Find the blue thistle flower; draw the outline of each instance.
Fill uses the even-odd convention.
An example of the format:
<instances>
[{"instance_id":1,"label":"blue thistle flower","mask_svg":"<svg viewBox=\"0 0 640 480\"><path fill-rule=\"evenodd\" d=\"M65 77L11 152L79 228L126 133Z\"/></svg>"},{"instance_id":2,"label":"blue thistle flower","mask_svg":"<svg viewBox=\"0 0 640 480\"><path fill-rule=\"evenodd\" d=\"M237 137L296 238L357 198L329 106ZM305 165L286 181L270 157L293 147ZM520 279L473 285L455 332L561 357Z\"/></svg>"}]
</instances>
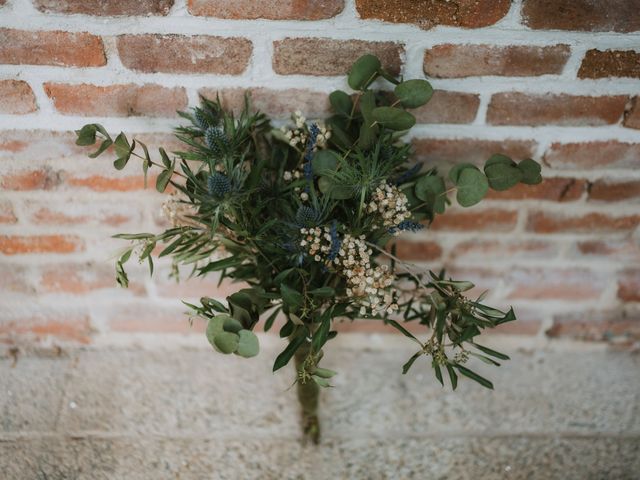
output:
<instances>
[{"instance_id":1,"label":"blue thistle flower","mask_svg":"<svg viewBox=\"0 0 640 480\"><path fill-rule=\"evenodd\" d=\"M342 242L338 234L337 227L337 223L335 219L331 225L330 231L331 241L331 245L330 250L327 256L327 260L331 261L335 260L340 250L341 244Z\"/></svg>"},{"instance_id":2,"label":"blue thistle flower","mask_svg":"<svg viewBox=\"0 0 640 480\"><path fill-rule=\"evenodd\" d=\"M418 163L392 180L395 185L399 185L409 180L416 174L420 171L422 167L422 163Z\"/></svg>"},{"instance_id":3,"label":"blue thistle flower","mask_svg":"<svg viewBox=\"0 0 640 480\"><path fill-rule=\"evenodd\" d=\"M194 116L195 124L201 129L206 131L209 127L210 126L205 114L203 110L199 108L195 108L194 111Z\"/></svg>"},{"instance_id":4,"label":"blue thistle flower","mask_svg":"<svg viewBox=\"0 0 640 480\"><path fill-rule=\"evenodd\" d=\"M307 206L300 206L296 214L296 222L299 226L304 227L316 227L320 220L320 212L311 207Z\"/></svg>"},{"instance_id":5,"label":"blue thistle flower","mask_svg":"<svg viewBox=\"0 0 640 480\"><path fill-rule=\"evenodd\" d=\"M231 184L230 180L226 175L216 172L209 176L207 184L209 194L215 197L220 198L231 191Z\"/></svg>"},{"instance_id":6,"label":"blue thistle flower","mask_svg":"<svg viewBox=\"0 0 640 480\"><path fill-rule=\"evenodd\" d=\"M205 140L208 148L212 150L216 155L221 156L223 153L224 148L228 145L228 140L225 134L221 128L217 127L208 127L205 132Z\"/></svg>"},{"instance_id":7,"label":"blue thistle flower","mask_svg":"<svg viewBox=\"0 0 640 480\"><path fill-rule=\"evenodd\" d=\"M424 225L413 221L406 220L397 225L397 227L393 227L388 230L389 233L394 234L400 231L407 231L416 232L424 228Z\"/></svg>"}]
</instances>

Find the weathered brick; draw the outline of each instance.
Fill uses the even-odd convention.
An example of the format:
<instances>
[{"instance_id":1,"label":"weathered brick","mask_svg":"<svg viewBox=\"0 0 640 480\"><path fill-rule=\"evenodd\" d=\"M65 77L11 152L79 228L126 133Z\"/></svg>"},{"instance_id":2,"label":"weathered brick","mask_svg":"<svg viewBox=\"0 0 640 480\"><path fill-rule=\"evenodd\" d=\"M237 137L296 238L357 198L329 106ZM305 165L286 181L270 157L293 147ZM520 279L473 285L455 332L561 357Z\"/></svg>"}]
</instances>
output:
<instances>
[{"instance_id":1,"label":"weathered brick","mask_svg":"<svg viewBox=\"0 0 640 480\"><path fill-rule=\"evenodd\" d=\"M134 217L139 223L142 219L139 211L137 216L134 210L123 211L119 206L110 206L71 200L68 205L60 206L46 206L39 202L26 202L23 207L33 211L29 214L30 223L41 225L99 225L120 226L133 221Z\"/></svg>"},{"instance_id":2,"label":"weathered brick","mask_svg":"<svg viewBox=\"0 0 640 480\"><path fill-rule=\"evenodd\" d=\"M593 240L578 242L569 250L568 255L571 258L590 260L600 260L605 259L609 261L629 262L633 264L640 263L640 241L631 239L624 239Z\"/></svg>"},{"instance_id":3,"label":"weathered brick","mask_svg":"<svg viewBox=\"0 0 640 480\"><path fill-rule=\"evenodd\" d=\"M590 186L589 191L589 200L612 202L634 200L640 200L640 180L622 181L607 179L595 180Z\"/></svg>"},{"instance_id":4,"label":"weathered brick","mask_svg":"<svg viewBox=\"0 0 640 480\"><path fill-rule=\"evenodd\" d=\"M605 2L590 0L524 0L522 11L522 16L524 24L533 29L554 30L603 31L630 32L640 30L640 18L637 13L640 9L640 0L609 0Z\"/></svg>"},{"instance_id":5,"label":"weathered brick","mask_svg":"<svg viewBox=\"0 0 640 480\"><path fill-rule=\"evenodd\" d=\"M144 189L144 177L140 175L116 177L109 177L100 175L78 176L73 176L65 177L65 183L71 186L87 188L91 190L99 192L118 191L131 191ZM155 181L150 177L147 184L152 187Z\"/></svg>"},{"instance_id":6,"label":"weathered brick","mask_svg":"<svg viewBox=\"0 0 640 480\"><path fill-rule=\"evenodd\" d=\"M501 141L483 140L467 138L447 139L423 138L413 138L412 143L415 150L416 160L430 164L434 163L449 164L467 162L479 165L484 163L490 156L496 153L503 153L515 159L520 159L532 157L534 153L536 144L534 141L509 139Z\"/></svg>"},{"instance_id":7,"label":"weathered brick","mask_svg":"<svg viewBox=\"0 0 640 480\"><path fill-rule=\"evenodd\" d=\"M16 223L17 221L12 204L9 200L0 199L0 223L8 224L9 223Z\"/></svg>"},{"instance_id":8,"label":"weathered brick","mask_svg":"<svg viewBox=\"0 0 640 480\"><path fill-rule=\"evenodd\" d=\"M219 277L214 274L203 277L196 277L188 278L188 272L182 272L179 282L169 276L170 271L160 271L154 278L157 294L163 297L179 299L196 299L206 296L214 298L223 299L243 288L249 288L248 284L238 282L234 283L228 279L223 280L219 285Z\"/></svg>"},{"instance_id":9,"label":"weathered brick","mask_svg":"<svg viewBox=\"0 0 640 480\"><path fill-rule=\"evenodd\" d=\"M52 312L46 311L33 316L0 322L0 343L10 343L14 341L33 341L37 342L52 338L57 341L74 342L85 344L90 343L92 330L89 318L86 314L75 312Z\"/></svg>"},{"instance_id":10,"label":"weathered brick","mask_svg":"<svg viewBox=\"0 0 640 480\"><path fill-rule=\"evenodd\" d=\"M640 168L640 143L627 143L614 140L579 143L553 143L544 156L545 163L553 168L562 169L587 169L610 168Z\"/></svg>"},{"instance_id":11,"label":"weathered brick","mask_svg":"<svg viewBox=\"0 0 640 480\"><path fill-rule=\"evenodd\" d=\"M111 331L129 333L138 332L145 333L202 333L205 329L205 322L198 318L194 319L193 326L189 322L189 317L184 313L185 309L176 304L174 307L136 303L131 305L121 304L105 311L104 315Z\"/></svg>"},{"instance_id":12,"label":"weathered brick","mask_svg":"<svg viewBox=\"0 0 640 480\"><path fill-rule=\"evenodd\" d=\"M44 87L47 94L53 101L56 108L61 113L70 115L91 116L97 115L122 117L133 116L172 117L176 115L176 110L184 110L187 105L187 96L184 88L180 87L171 88L150 84L141 85L129 84L102 86L86 84L72 84L46 83Z\"/></svg>"},{"instance_id":13,"label":"weathered brick","mask_svg":"<svg viewBox=\"0 0 640 480\"><path fill-rule=\"evenodd\" d=\"M443 44L434 46L425 52L423 68L425 73L429 76L439 78L458 78L474 76L536 76L548 74L560 74L570 55L570 48L566 45L558 45L541 47L535 46L504 46Z\"/></svg>"},{"instance_id":14,"label":"weathered brick","mask_svg":"<svg viewBox=\"0 0 640 480\"><path fill-rule=\"evenodd\" d=\"M511 288L507 298L529 300L541 299L550 300L595 300L599 298L606 287L608 279L601 273L582 268L568 269L525 268L521 269L511 269L505 282Z\"/></svg>"},{"instance_id":15,"label":"weathered brick","mask_svg":"<svg viewBox=\"0 0 640 480\"><path fill-rule=\"evenodd\" d=\"M30 170L7 173L0 178L0 188L7 190L23 191L34 190L50 190L55 188L60 185L61 181L60 172L48 167L35 170Z\"/></svg>"},{"instance_id":16,"label":"weathered brick","mask_svg":"<svg viewBox=\"0 0 640 480\"><path fill-rule=\"evenodd\" d=\"M640 316L636 313L629 313L619 310L591 310L584 312L573 312L554 315L552 327L545 332L551 338L567 338L591 341L601 341L619 337L624 337L634 339L640 339Z\"/></svg>"},{"instance_id":17,"label":"weathered brick","mask_svg":"<svg viewBox=\"0 0 640 480\"><path fill-rule=\"evenodd\" d=\"M0 80L0 98L2 98L2 102L0 102L0 113L9 114L24 114L33 112L37 110L36 100L33 92L29 84L23 81L15 80Z\"/></svg>"},{"instance_id":18,"label":"weathered brick","mask_svg":"<svg viewBox=\"0 0 640 480\"><path fill-rule=\"evenodd\" d=\"M558 245L551 242L539 240L518 240L500 242L493 240L484 240L475 239L461 242L454 246L450 254L451 258L456 261L464 259L484 260L535 259L549 259L557 256L559 249Z\"/></svg>"},{"instance_id":19,"label":"weathered brick","mask_svg":"<svg viewBox=\"0 0 640 480\"><path fill-rule=\"evenodd\" d=\"M22 64L45 65L80 67L89 67L102 66L106 64L106 58L103 43L100 37L86 33L78 33L58 31L26 31L14 29L0 28L0 64Z\"/></svg>"},{"instance_id":20,"label":"weathered brick","mask_svg":"<svg viewBox=\"0 0 640 480\"><path fill-rule=\"evenodd\" d=\"M42 162L52 159L67 158L75 156L85 156L86 147L79 147L74 144L76 135L72 132L57 132L46 130L0 130L0 161L25 162L30 165L36 160Z\"/></svg>"},{"instance_id":21,"label":"weathered brick","mask_svg":"<svg viewBox=\"0 0 640 480\"><path fill-rule=\"evenodd\" d=\"M61 293L82 294L93 291L102 289L117 288L113 266L105 264L96 264L88 262L86 263L69 263L49 265L43 267L40 273L38 283L38 291L44 293Z\"/></svg>"},{"instance_id":22,"label":"weathered brick","mask_svg":"<svg viewBox=\"0 0 640 480\"><path fill-rule=\"evenodd\" d=\"M273 69L277 74L286 75L300 74L305 75L325 75L329 76L346 75L354 61L364 54L371 53L379 57L384 67L394 74L399 74L401 67L401 55L404 50L403 45L392 42L371 42L359 40L337 40L326 38L287 38L274 42Z\"/></svg>"},{"instance_id":23,"label":"weathered brick","mask_svg":"<svg viewBox=\"0 0 640 480\"><path fill-rule=\"evenodd\" d=\"M595 97L587 96L576 96L564 94L529 94L517 92L505 92L492 95L487 114L488 123L496 125L529 125L533 126L548 125L575 126L594 126L618 123L624 112L628 97L624 95Z\"/></svg>"},{"instance_id":24,"label":"weathered brick","mask_svg":"<svg viewBox=\"0 0 640 480\"><path fill-rule=\"evenodd\" d=\"M486 197L487 199L504 200L544 200L564 202L577 200L581 198L586 186L587 182L581 179L553 177L543 178L543 183L532 185L519 184L505 191L498 191L490 190Z\"/></svg>"},{"instance_id":25,"label":"weathered brick","mask_svg":"<svg viewBox=\"0 0 640 480\"><path fill-rule=\"evenodd\" d=\"M589 78L593 79L613 77L621 77L640 78L640 52L636 52L631 50L611 50L601 51L596 49L592 49L587 51L585 56L582 61L578 74L578 78Z\"/></svg>"},{"instance_id":26,"label":"weathered brick","mask_svg":"<svg viewBox=\"0 0 640 480\"><path fill-rule=\"evenodd\" d=\"M117 38L117 46L121 61L125 67L136 71L148 73L162 72L167 73L208 73L238 75L245 71L252 53L252 42L244 38L233 37L229 38L203 35L186 36L180 35L167 35L143 34L141 35L122 35Z\"/></svg>"},{"instance_id":27,"label":"weathered brick","mask_svg":"<svg viewBox=\"0 0 640 480\"><path fill-rule=\"evenodd\" d=\"M116 0L33 0L34 6L40 11L46 13L77 14L104 16L124 16L147 15L167 15L175 0L138 0L134 1Z\"/></svg>"},{"instance_id":28,"label":"weathered brick","mask_svg":"<svg viewBox=\"0 0 640 480\"><path fill-rule=\"evenodd\" d=\"M640 302L640 269L637 268L633 269L627 269L620 273L618 280L618 290L617 294L618 298L625 302Z\"/></svg>"},{"instance_id":29,"label":"weathered brick","mask_svg":"<svg viewBox=\"0 0 640 480\"><path fill-rule=\"evenodd\" d=\"M0 252L6 255L38 253L71 253L84 250L84 241L77 236L73 235L46 235L20 236L2 235L0 238Z\"/></svg>"},{"instance_id":30,"label":"weathered brick","mask_svg":"<svg viewBox=\"0 0 640 480\"><path fill-rule=\"evenodd\" d=\"M505 16L509 10L511 4L510 0L460 0L456 2L445 2L434 0L356 0L356 8L360 17L364 19L376 19L396 23L413 23L424 29L428 29L438 25L454 26L468 28L478 28L493 25Z\"/></svg>"},{"instance_id":31,"label":"weathered brick","mask_svg":"<svg viewBox=\"0 0 640 480\"><path fill-rule=\"evenodd\" d=\"M437 215L431 226L432 229L440 231L444 230L449 231L487 231L502 232L514 230L516 224L518 215L517 211L496 209L490 210L476 210L472 211L458 210L448 210L445 215Z\"/></svg>"},{"instance_id":32,"label":"weathered brick","mask_svg":"<svg viewBox=\"0 0 640 480\"><path fill-rule=\"evenodd\" d=\"M572 216L572 215L548 212L535 211L530 213L527 224L527 230L538 233L595 233L618 232L630 231L636 228L640 223L640 215L613 216L602 213L592 213Z\"/></svg>"},{"instance_id":33,"label":"weathered brick","mask_svg":"<svg viewBox=\"0 0 640 480\"><path fill-rule=\"evenodd\" d=\"M261 1L249 0L188 0L188 11L193 15L230 19L259 19L282 20L319 20L333 17L342 11L344 7L344 0L300 0L296 1L284 0Z\"/></svg>"},{"instance_id":34,"label":"weathered brick","mask_svg":"<svg viewBox=\"0 0 640 480\"><path fill-rule=\"evenodd\" d=\"M327 93L305 89L298 89L276 90L259 87L246 89L237 88L218 90L210 88L204 88L199 91L200 95L212 99L219 95L224 108L230 109L237 113L241 111L244 104L244 97L246 92L250 93L251 104L254 109L266 114L273 118L282 119L288 118L294 111L300 110L306 118L318 118L328 116L330 112L330 107Z\"/></svg>"},{"instance_id":35,"label":"weathered brick","mask_svg":"<svg viewBox=\"0 0 640 480\"><path fill-rule=\"evenodd\" d=\"M13 293L28 294L33 294L37 292L30 279L30 271L28 267L18 264L12 264L4 263L9 268L4 268L0 277L0 292L5 295L9 292Z\"/></svg>"},{"instance_id":36,"label":"weathered brick","mask_svg":"<svg viewBox=\"0 0 640 480\"><path fill-rule=\"evenodd\" d=\"M462 124L471 123L475 118L480 102L479 95L469 93L435 90L431 99L426 105L410 111L416 117L417 123L429 123Z\"/></svg>"},{"instance_id":37,"label":"weathered brick","mask_svg":"<svg viewBox=\"0 0 640 480\"><path fill-rule=\"evenodd\" d=\"M394 242L396 250L396 256L402 260L411 261L431 261L440 258L442 254L442 249L438 243L430 241L424 241L403 239L399 239Z\"/></svg>"},{"instance_id":38,"label":"weathered brick","mask_svg":"<svg viewBox=\"0 0 640 480\"><path fill-rule=\"evenodd\" d=\"M629 104L629 108L625 113L623 124L627 127L636 129L640 129L640 97L636 96L632 100Z\"/></svg>"}]
</instances>

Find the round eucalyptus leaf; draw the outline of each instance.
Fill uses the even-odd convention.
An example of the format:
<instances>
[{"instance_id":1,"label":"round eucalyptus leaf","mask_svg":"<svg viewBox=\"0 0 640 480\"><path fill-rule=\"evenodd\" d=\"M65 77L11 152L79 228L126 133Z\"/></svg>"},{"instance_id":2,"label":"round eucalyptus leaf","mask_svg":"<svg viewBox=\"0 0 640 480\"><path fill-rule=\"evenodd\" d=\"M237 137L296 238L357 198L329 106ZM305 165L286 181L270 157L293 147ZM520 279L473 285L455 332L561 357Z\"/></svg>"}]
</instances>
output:
<instances>
[{"instance_id":1,"label":"round eucalyptus leaf","mask_svg":"<svg viewBox=\"0 0 640 480\"><path fill-rule=\"evenodd\" d=\"M542 182L541 171L541 167L539 163L531 159L525 159L518 164L518 168L523 174L521 182L526 184L533 185L538 184Z\"/></svg>"},{"instance_id":2,"label":"round eucalyptus leaf","mask_svg":"<svg viewBox=\"0 0 640 480\"><path fill-rule=\"evenodd\" d=\"M381 66L380 60L375 55L367 54L362 56L353 64L348 77L348 83L351 88L355 90L363 90L371 82L375 79Z\"/></svg>"},{"instance_id":3,"label":"round eucalyptus leaf","mask_svg":"<svg viewBox=\"0 0 640 480\"><path fill-rule=\"evenodd\" d=\"M485 168L491 165L499 164L511 166L515 166L516 164L511 158L505 155L501 154L493 154L485 163Z\"/></svg>"},{"instance_id":4,"label":"round eucalyptus leaf","mask_svg":"<svg viewBox=\"0 0 640 480\"><path fill-rule=\"evenodd\" d=\"M336 90L329 95L329 100L334 112L344 115L349 116L353 107L353 103L350 96L345 92L340 90Z\"/></svg>"},{"instance_id":5,"label":"round eucalyptus leaf","mask_svg":"<svg viewBox=\"0 0 640 480\"><path fill-rule=\"evenodd\" d=\"M456 164L449 172L449 177L451 181L455 184L457 184L460 173L467 168L476 169L478 168L474 165L469 163L459 163L461 164Z\"/></svg>"},{"instance_id":6,"label":"round eucalyptus leaf","mask_svg":"<svg viewBox=\"0 0 640 480\"><path fill-rule=\"evenodd\" d=\"M214 344L218 349L222 353L226 354L230 354L234 352L237 348L239 343L239 335L235 333L227 332L222 332L214 337Z\"/></svg>"},{"instance_id":7,"label":"round eucalyptus leaf","mask_svg":"<svg viewBox=\"0 0 640 480\"><path fill-rule=\"evenodd\" d=\"M415 189L415 195L420 199L427 203L431 207L433 211L440 214L444 212L445 208L446 195L445 194L446 188L442 177L435 175L428 175L423 177L422 177L416 182Z\"/></svg>"},{"instance_id":8,"label":"round eucalyptus leaf","mask_svg":"<svg viewBox=\"0 0 640 480\"><path fill-rule=\"evenodd\" d=\"M207 326L206 332L206 336L209 342L213 346L215 346L214 342L214 338L219 334L224 332L224 317L229 317L225 315L219 315L209 320Z\"/></svg>"},{"instance_id":9,"label":"round eucalyptus leaf","mask_svg":"<svg viewBox=\"0 0 640 480\"><path fill-rule=\"evenodd\" d=\"M331 198L338 200L342 200L352 198L354 194L353 189L347 186L334 183L330 177L326 176L321 176L318 181L318 186L320 191Z\"/></svg>"},{"instance_id":10,"label":"round eucalyptus leaf","mask_svg":"<svg viewBox=\"0 0 640 480\"><path fill-rule=\"evenodd\" d=\"M244 328L241 322L235 318L226 316L223 327L225 332L237 333Z\"/></svg>"},{"instance_id":11,"label":"round eucalyptus leaf","mask_svg":"<svg viewBox=\"0 0 640 480\"><path fill-rule=\"evenodd\" d=\"M484 170L490 186L493 190L500 191L508 190L520 182L523 176L523 172L515 166L502 163L493 163L493 164L486 166Z\"/></svg>"},{"instance_id":12,"label":"round eucalyptus leaf","mask_svg":"<svg viewBox=\"0 0 640 480\"><path fill-rule=\"evenodd\" d=\"M338 161L338 157L336 153L330 150L320 150L316 152L311 162L313 173L317 175L322 175L323 172L328 171L335 171Z\"/></svg>"},{"instance_id":13,"label":"round eucalyptus leaf","mask_svg":"<svg viewBox=\"0 0 640 480\"><path fill-rule=\"evenodd\" d=\"M255 357L259 352L259 342L257 337L252 331L248 330L242 330L238 332L239 340L237 348L235 352L236 354L246 358Z\"/></svg>"},{"instance_id":14,"label":"round eucalyptus leaf","mask_svg":"<svg viewBox=\"0 0 640 480\"><path fill-rule=\"evenodd\" d=\"M466 168L461 171L458 177L457 188L457 200L460 205L464 207L468 207L478 203L487 193L489 186L487 178L481 171L476 168Z\"/></svg>"},{"instance_id":15,"label":"round eucalyptus leaf","mask_svg":"<svg viewBox=\"0 0 640 480\"><path fill-rule=\"evenodd\" d=\"M417 108L427 103L431 98L433 94L433 88L428 81L419 79L413 79L402 82L395 87L394 92L396 96L405 108Z\"/></svg>"},{"instance_id":16,"label":"round eucalyptus leaf","mask_svg":"<svg viewBox=\"0 0 640 480\"><path fill-rule=\"evenodd\" d=\"M415 124L416 120L413 115L400 108L390 107L377 107L372 112L372 116L373 120L387 128L398 131L410 129Z\"/></svg>"}]
</instances>

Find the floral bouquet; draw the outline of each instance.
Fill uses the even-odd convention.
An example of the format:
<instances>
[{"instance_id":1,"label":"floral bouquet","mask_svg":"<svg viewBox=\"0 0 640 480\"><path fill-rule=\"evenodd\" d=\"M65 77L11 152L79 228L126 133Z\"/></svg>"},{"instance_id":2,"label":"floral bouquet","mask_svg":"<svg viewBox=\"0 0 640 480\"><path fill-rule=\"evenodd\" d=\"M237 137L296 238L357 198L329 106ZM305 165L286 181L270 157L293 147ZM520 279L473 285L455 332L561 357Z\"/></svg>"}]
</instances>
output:
<instances>
[{"instance_id":1,"label":"floral bouquet","mask_svg":"<svg viewBox=\"0 0 640 480\"><path fill-rule=\"evenodd\" d=\"M225 110L220 101L202 100L202 106L180 115L190 124L176 128L176 136L184 145L184 150L168 153L160 147L158 161L153 161L145 144L120 134L114 140L100 124L88 124L78 131L77 145L92 145L101 140L93 159L113 146L116 169L123 169L132 156L140 159L145 178L149 169L158 169L156 189L163 193L170 184L173 191L164 208L173 226L162 233L123 234L115 236L132 242L116 262L116 279L125 288L129 283L124 266L133 254L153 268L152 252L160 245L160 257L170 256L175 267L189 264L195 277L214 273L249 286L228 296L225 303L205 296L198 304L188 304L191 315L207 320L206 337L216 351L251 358L259 353L259 341L254 332L262 316L264 332L270 329L279 313L286 319L278 334L289 342L272 364L275 372L294 360L305 435L317 442L320 432L317 412L319 388L328 387L335 372L322 367L323 346L338 334L331 328L337 319L377 321L393 326L416 344L416 353L401 367L404 375L421 356L427 357L438 381L444 385L445 373L454 390L461 375L492 389L492 383L469 368L472 358L495 365L509 357L475 342L481 331L516 319L513 310L504 312L464 295L474 284L449 278L445 273L423 272L395 257L394 239L403 232L416 232L444 213L452 197L464 208L478 203L490 189L505 190L519 183L534 184L541 182L540 165L529 158L518 162L498 153L487 160L482 170L473 164L456 164L444 178L435 168L411 163L412 147L401 139L416 122L409 110L427 104L434 90L426 80L399 80L384 69L376 56L366 55L354 62L347 79L355 94L337 90L328 96L334 114L323 121L308 122L299 111L292 116L293 124L274 129L266 115L252 111L248 97L239 116ZM419 339L401 324L412 322L425 328ZM381 91L369 88L377 80L390 82L394 89Z\"/></svg>"}]
</instances>

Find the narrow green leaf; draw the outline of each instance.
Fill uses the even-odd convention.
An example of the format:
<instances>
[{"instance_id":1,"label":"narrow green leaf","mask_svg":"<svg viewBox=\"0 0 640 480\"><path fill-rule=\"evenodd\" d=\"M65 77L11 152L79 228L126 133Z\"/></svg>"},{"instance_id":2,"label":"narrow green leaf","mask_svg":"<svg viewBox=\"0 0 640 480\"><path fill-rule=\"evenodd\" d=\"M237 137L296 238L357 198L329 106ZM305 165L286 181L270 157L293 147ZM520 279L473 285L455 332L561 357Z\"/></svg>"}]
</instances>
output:
<instances>
[{"instance_id":1,"label":"narrow green leaf","mask_svg":"<svg viewBox=\"0 0 640 480\"><path fill-rule=\"evenodd\" d=\"M472 343L476 348L485 353L494 357L504 360L510 360L510 357L508 355L498 352L487 347L485 347L475 343Z\"/></svg>"},{"instance_id":2,"label":"narrow green leaf","mask_svg":"<svg viewBox=\"0 0 640 480\"><path fill-rule=\"evenodd\" d=\"M435 375L437 379L441 384L443 387L444 385L444 383L441 369L439 365L437 363L433 362L433 367L435 371Z\"/></svg>"},{"instance_id":3,"label":"narrow green leaf","mask_svg":"<svg viewBox=\"0 0 640 480\"><path fill-rule=\"evenodd\" d=\"M402 370L402 374L406 374L412 366L413 364L423 353L422 351L418 351L403 365Z\"/></svg>"},{"instance_id":4,"label":"narrow green leaf","mask_svg":"<svg viewBox=\"0 0 640 480\"><path fill-rule=\"evenodd\" d=\"M453 368L448 362L446 365L446 368L452 385L452 389L455 391L457 387L457 385L458 377Z\"/></svg>"},{"instance_id":5,"label":"narrow green leaf","mask_svg":"<svg viewBox=\"0 0 640 480\"><path fill-rule=\"evenodd\" d=\"M159 151L162 161L164 165L167 169L171 169L172 167L172 163L168 155L164 149L165 148L159 147Z\"/></svg>"},{"instance_id":6,"label":"narrow green leaf","mask_svg":"<svg viewBox=\"0 0 640 480\"><path fill-rule=\"evenodd\" d=\"M323 318L321 322L320 326L313 335L312 342L312 348L314 352L319 352L327 341L328 336L330 328L331 321L331 317L328 311L323 314Z\"/></svg>"},{"instance_id":7,"label":"narrow green leaf","mask_svg":"<svg viewBox=\"0 0 640 480\"><path fill-rule=\"evenodd\" d=\"M264 331L267 332L269 331L275 321L276 318L282 307L278 307L272 312L266 320L264 326Z\"/></svg>"},{"instance_id":8,"label":"narrow green leaf","mask_svg":"<svg viewBox=\"0 0 640 480\"><path fill-rule=\"evenodd\" d=\"M422 343L412 334L397 322L398 321L392 320L387 320L387 323L391 325L402 333L402 334L418 343L418 344L422 346Z\"/></svg>"},{"instance_id":9,"label":"narrow green leaf","mask_svg":"<svg viewBox=\"0 0 640 480\"><path fill-rule=\"evenodd\" d=\"M333 288L326 286L318 288L317 288L310 291L308 292L312 295L317 297L330 298L335 297L335 291Z\"/></svg>"},{"instance_id":10,"label":"narrow green leaf","mask_svg":"<svg viewBox=\"0 0 640 480\"><path fill-rule=\"evenodd\" d=\"M332 370L318 367L317 366L313 374L323 378L331 378L337 374L338 373Z\"/></svg>"},{"instance_id":11,"label":"narrow green leaf","mask_svg":"<svg viewBox=\"0 0 640 480\"><path fill-rule=\"evenodd\" d=\"M292 339L284 351L279 354L274 363L273 370L274 372L287 365L290 360L298 349L306 340L306 333L303 329L294 339Z\"/></svg>"},{"instance_id":12,"label":"narrow green leaf","mask_svg":"<svg viewBox=\"0 0 640 480\"><path fill-rule=\"evenodd\" d=\"M295 308L300 307L304 305L304 296L299 292L290 287L283 283L280 286L280 290L284 303L290 306Z\"/></svg>"},{"instance_id":13,"label":"narrow green leaf","mask_svg":"<svg viewBox=\"0 0 640 480\"><path fill-rule=\"evenodd\" d=\"M483 386L489 389L493 389L493 385L490 381L474 372L463 366L459 364L454 364L455 368L457 368L460 373L465 376L477 382Z\"/></svg>"},{"instance_id":14,"label":"narrow green leaf","mask_svg":"<svg viewBox=\"0 0 640 480\"><path fill-rule=\"evenodd\" d=\"M156 190L162 194L165 190L170 180L173 173L173 171L171 170L164 170L158 175L156 183Z\"/></svg>"}]
</instances>

